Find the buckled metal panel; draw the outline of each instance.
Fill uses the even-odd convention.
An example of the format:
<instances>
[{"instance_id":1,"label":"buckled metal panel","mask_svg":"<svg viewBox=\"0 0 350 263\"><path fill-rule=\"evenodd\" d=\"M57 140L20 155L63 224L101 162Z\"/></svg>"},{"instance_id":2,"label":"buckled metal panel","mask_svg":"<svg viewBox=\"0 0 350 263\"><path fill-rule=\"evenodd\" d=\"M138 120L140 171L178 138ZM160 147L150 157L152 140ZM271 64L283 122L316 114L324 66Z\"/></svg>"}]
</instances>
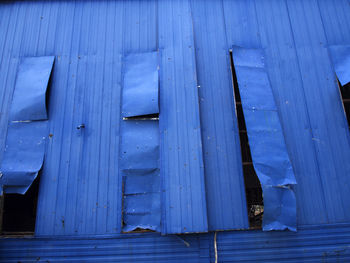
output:
<instances>
[{"instance_id":1,"label":"buckled metal panel","mask_svg":"<svg viewBox=\"0 0 350 263\"><path fill-rule=\"evenodd\" d=\"M340 81L341 85L345 85L350 82L350 45L339 45L335 46L330 46L329 49L332 61L333 61L333 66L338 79Z\"/></svg>"},{"instance_id":2,"label":"buckled metal panel","mask_svg":"<svg viewBox=\"0 0 350 263\"><path fill-rule=\"evenodd\" d=\"M14 121L41 120L47 119L46 100L46 92L54 60L54 56L49 56L47 57L28 57L24 58L20 65L18 70L16 84L10 112L10 119Z\"/></svg>"},{"instance_id":3,"label":"buckled metal panel","mask_svg":"<svg viewBox=\"0 0 350 263\"><path fill-rule=\"evenodd\" d=\"M144 53L135 53L129 54L124 58L124 79L122 105L122 117L129 117L154 114L159 113L158 99L159 89L158 64L158 52L148 52Z\"/></svg>"},{"instance_id":4,"label":"buckled metal panel","mask_svg":"<svg viewBox=\"0 0 350 263\"><path fill-rule=\"evenodd\" d=\"M283 230L285 229L296 230L296 202L295 195L292 188L296 183L295 177L285 143L283 131L281 126L275 101L271 88L267 73L265 69L264 54L261 49L253 49L234 46L232 52L234 64L244 115L252 158L254 168L262 186L264 202L263 230Z\"/></svg>"},{"instance_id":5,"label":"buckled metal panel","mask_svg":"<svg viewBox=\"0 0 350 263\"><path fill-rule=\"evenodd\" d=\"M34 122L24 122L10 123L8 129L8 133L6 141L5 150L0 170L1 171L0 184L1 192L24 194L28 189L37 176L42 166L44 159L45 147L45 143L47 135L47 121L38 121Z\"/></svg>"}]
</instances>

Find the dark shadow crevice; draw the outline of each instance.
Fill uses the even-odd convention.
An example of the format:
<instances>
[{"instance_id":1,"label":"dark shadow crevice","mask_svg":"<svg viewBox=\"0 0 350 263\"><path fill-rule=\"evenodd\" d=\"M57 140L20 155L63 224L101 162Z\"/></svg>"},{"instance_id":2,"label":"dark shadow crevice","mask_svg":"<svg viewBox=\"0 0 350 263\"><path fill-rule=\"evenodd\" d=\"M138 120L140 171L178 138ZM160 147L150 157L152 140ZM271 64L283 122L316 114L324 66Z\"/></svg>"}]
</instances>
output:
<instances>
[{"instance_id":1,"label":"dark shadow crevice","mask_svg":"<svg viewBox=\"0 0 350 263\"><path fill-rule=\"evenodd\" d=\"M240 95L239 91L238 84L233 61L232 52L230 52L231 69L233 85L235 105L238 124L241 151L245 189L247 204L249 223L251 229L262 229L262 221L264 208L262 190L260 182L254 168L250 149L249 142Z\"/></svg>"}]
</instances>

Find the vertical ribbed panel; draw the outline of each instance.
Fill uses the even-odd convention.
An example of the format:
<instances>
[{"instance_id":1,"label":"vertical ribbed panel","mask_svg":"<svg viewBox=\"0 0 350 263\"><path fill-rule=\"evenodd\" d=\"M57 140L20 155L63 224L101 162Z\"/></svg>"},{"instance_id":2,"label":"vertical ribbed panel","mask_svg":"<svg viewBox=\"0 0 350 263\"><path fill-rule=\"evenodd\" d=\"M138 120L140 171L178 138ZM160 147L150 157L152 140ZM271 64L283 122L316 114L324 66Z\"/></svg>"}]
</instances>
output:
<instances>
[{"instance_id":1,"label":"vertical ribbed panel","mask_svg":"<svg viewBox=\"0 0 350 263\"><path fill-rule=\"evenodd\" d=\"M299 65L294 46L294 42L288 18L289 16L285 3L281 1L264 1L264 3L260 2L256 2L257 17L261 39L262 47L265 49L267 70L269 75L272 90L279 112L281 123L285 136L285 141L298 184L295 187L297 203L297 223L300 225L318 223L326 223L326 219L322 186L320 180L317 154L314 145L313 136L310 121L309 110L306 103L306 99L304 89L301 78ZM323 118L320 114L318 118ZM316 88L313 92L317 92Z\"/></svg>"},{"instance_id":2,"label":"vertical ribbed panel","mask_svg":"<svg viewBox=\"0 0 350 263\"><path fill-rule=\"evenodd\" d=\"M350 139L348 125L346 120L335 77L328 51L325 47L327 40L323 27L317 1L287 1L287 5L297 53L303 86L306 97L306 101L309 111L314 144L317 154L318 162L320 170L320 179L322 184L326 209L326 214L330 222L343 222L350 219L350 210L348 209L350 164ZM305 10L309 10L307 15L300 15L305 13Z\"/></svg>"},{"instance_id":3,"label":"vertical ribbed panel","mask_svg":"<svg viewBox=\"0 0 350 263\"><path fill-rule=\"evenodd\" d=\"M192 19L189 1L185 0L168 1L159 1L159 45L161 57L160 70L160 120L161 142L161 172L163 192L163 201L162 233L179 233L204 232L208 231L204 173L202 151L199 108L194 46Z\"/></svg>"},{"instance_id":4,"label":"vertical ribbed panel","mask_svg":"<svg viewBox=\"0 0 350 263\"><path fill-rule=\"evenodd\" d=\"M226 39L225 23L223 15L223 7L221 1L200 1L195 0L191 2L194 24L197 70L199 89L202 140L203 144L203 155L205 166L205 181L208 216L208 224L209 230L220 230L248 228L248 215L246 205L239 138L234 102L230 66L229 50Z\"/></svg>"}]
</instances>

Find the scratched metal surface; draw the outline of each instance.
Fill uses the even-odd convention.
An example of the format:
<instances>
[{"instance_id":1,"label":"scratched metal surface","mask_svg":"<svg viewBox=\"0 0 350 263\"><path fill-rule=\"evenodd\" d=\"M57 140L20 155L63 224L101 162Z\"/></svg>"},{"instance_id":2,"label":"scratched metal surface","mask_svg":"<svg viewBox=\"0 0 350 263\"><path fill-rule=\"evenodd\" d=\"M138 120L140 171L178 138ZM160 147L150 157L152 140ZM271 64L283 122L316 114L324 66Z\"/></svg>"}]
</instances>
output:
<instances>
[{"instance_id":1,"label":"scratched metal surface","mask_svg":"<svg viewBox=\"0 0 350 263\"><path fill-rule=\"evenodd\" d=\"M347 207L349 187L350 161L350 138L336 84L331 60L327 49L328 45L350 45L349 0L311 0L290 0L236 1L221 0L206 1L193 0L187 12L192 12L196 68L199 86L200 116L209 229L247 228L246 212L238 134L231 94L228 48L233 45L263 48L266 55L267 70L281 121L287 148L298 184L296 188L298 225L350 222L350 211ZM158 48L159 14L170 7L170 2L142 1L51 1L14 2L0 3L0 99L1 103L0 128L0 156L2 156L6 138L9 111L20 58L26 56L56 56L53 74L49 107L49 131L52 135L46 146L46 154L41 183L36 231L36 235L77 235L119 233L121 229L121 178L118 174L119 133L122 55L126 53L152 51ZM172 10L173 20L178 18L177 10ZM82 124L86 124L84 129L75 129ZM168 23L168 19L162 19L162 23ZM178 27L168 28L175 31Z\"/></svg>"}]
</instances>

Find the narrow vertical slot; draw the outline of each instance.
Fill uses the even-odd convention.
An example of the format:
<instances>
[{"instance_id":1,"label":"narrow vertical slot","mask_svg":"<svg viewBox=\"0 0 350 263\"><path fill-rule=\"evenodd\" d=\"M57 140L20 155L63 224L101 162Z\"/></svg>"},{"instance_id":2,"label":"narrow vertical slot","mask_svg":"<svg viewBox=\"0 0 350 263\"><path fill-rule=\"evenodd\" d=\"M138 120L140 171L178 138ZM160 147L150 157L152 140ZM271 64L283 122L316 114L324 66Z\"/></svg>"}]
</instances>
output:
<instances>
[{"instance_id":1,"label":"narrow vertical slot","mask_svg":"<svg viewBox=\"0 0 350 263\"><path fill-rule=\"evenodd\" d=\"M345 114L345 115L347 119L349 130L350 128L350 82L345 85L342 86L338 79L338 84L342 101Z\"/></svg>"},{"instance_id":2,"label":"narrow vertical slot","mask_svg":"<svg viewBox=\"0 0 350 263\"><path fill-rule=\"evenodd\" d=\"M245 122L241 99L238 87L238 84L233 61L232 51L230 51L230 55L231 69L233 85L235 105L236 115L238 121L238 125L240 141L243 170L243 171L248 212L249 223L251 229L262 228L262 220L264 209L262 190L261 185L254 168L251 155L248 136L246 127Z\"/></svg>"}]
</instances>

